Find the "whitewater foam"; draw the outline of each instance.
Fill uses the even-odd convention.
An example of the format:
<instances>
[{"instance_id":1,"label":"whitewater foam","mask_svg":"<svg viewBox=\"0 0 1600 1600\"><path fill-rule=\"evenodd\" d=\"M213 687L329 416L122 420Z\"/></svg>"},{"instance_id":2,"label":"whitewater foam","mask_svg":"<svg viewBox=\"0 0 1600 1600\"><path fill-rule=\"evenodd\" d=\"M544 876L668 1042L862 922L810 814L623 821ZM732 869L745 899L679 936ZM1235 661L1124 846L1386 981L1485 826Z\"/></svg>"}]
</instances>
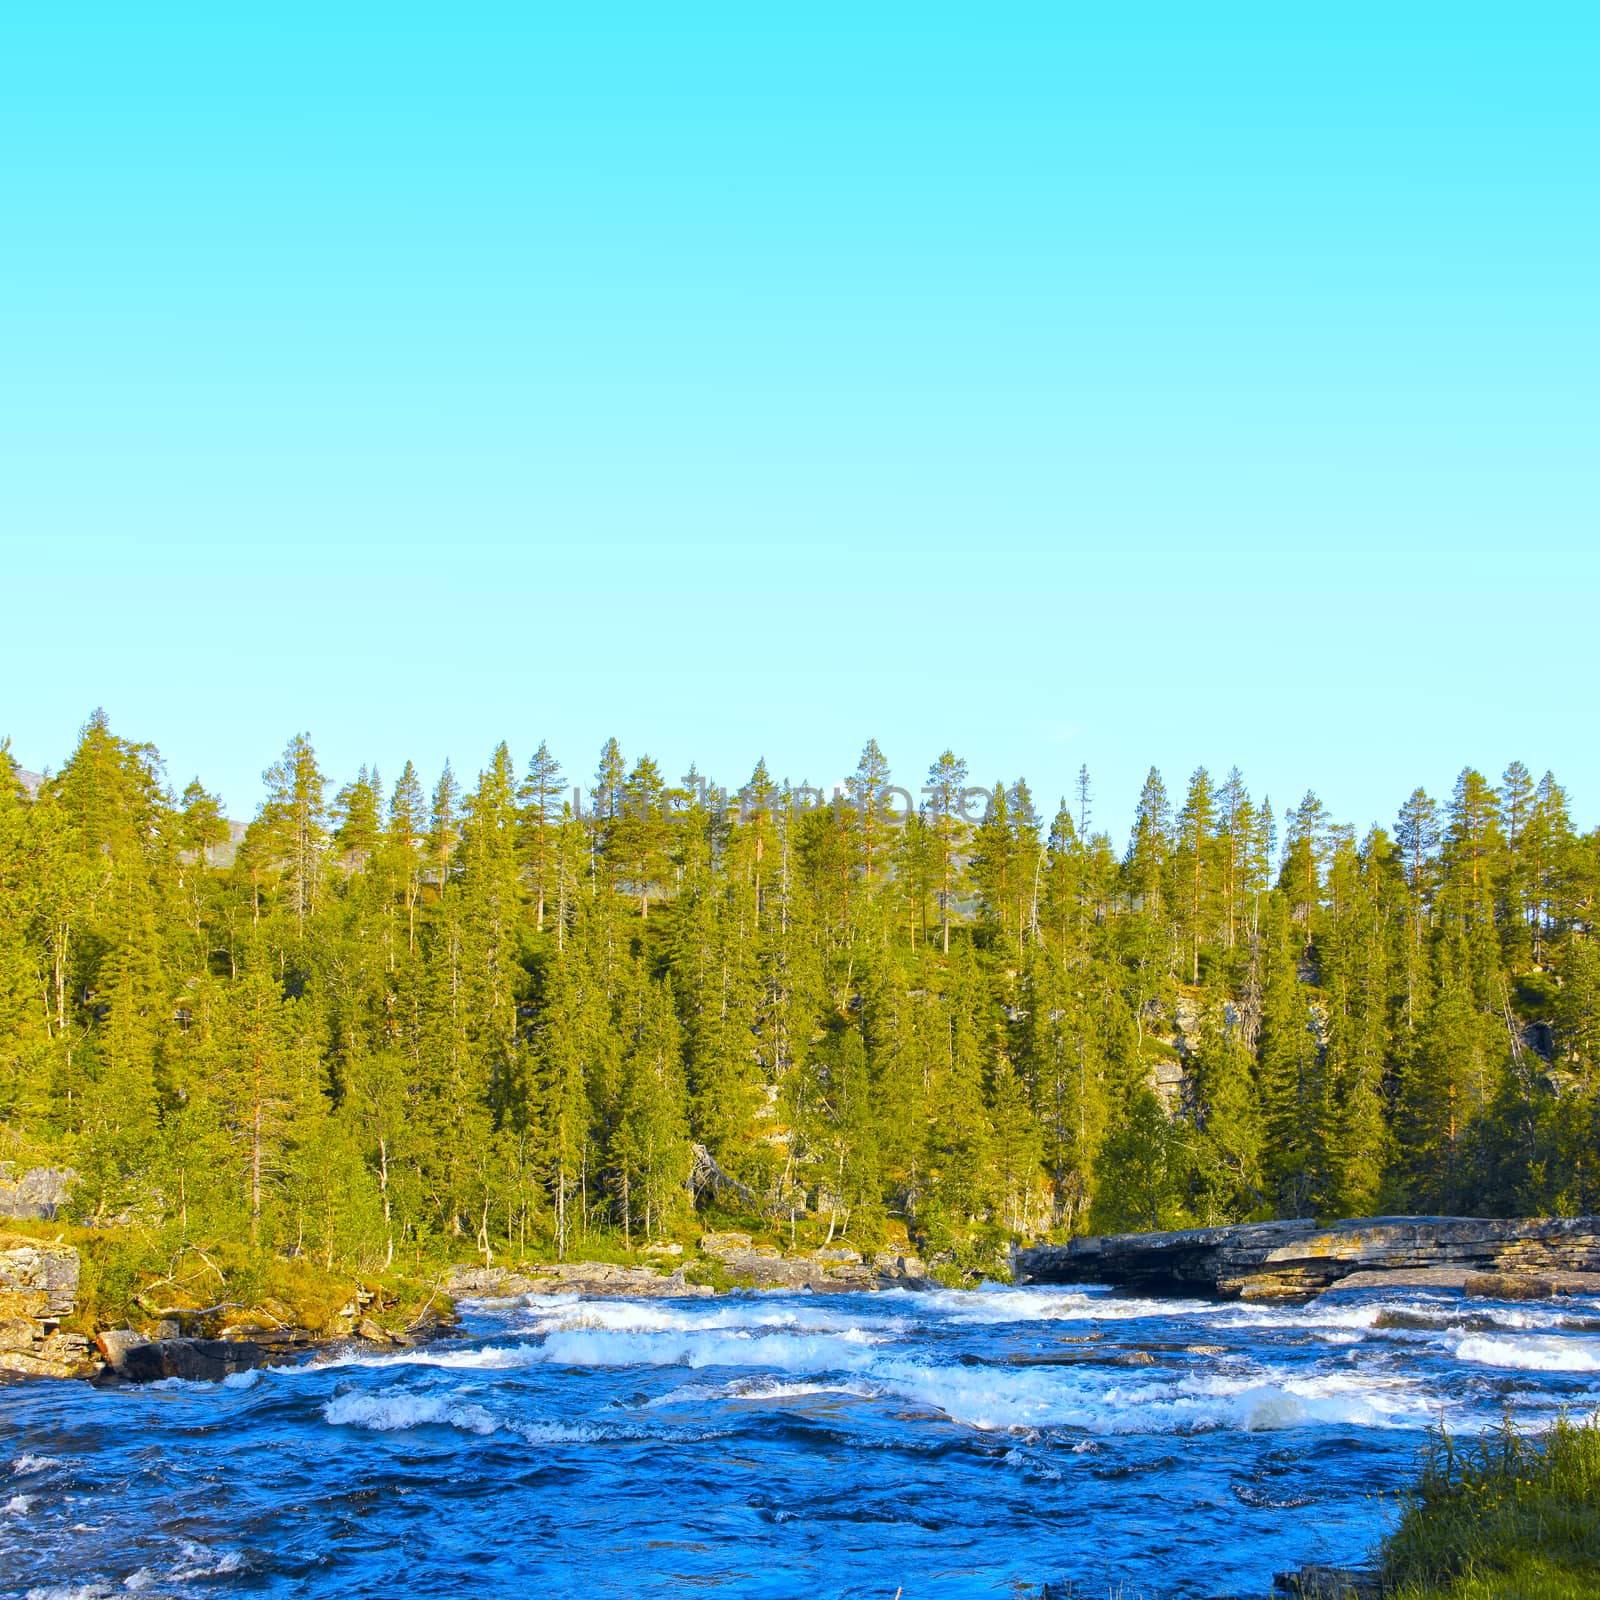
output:
<instances>
[{"instance_id":1,"label":"whitewater foam","mask_svg":"<svg viewBox=\"0 0 1600 1600\"><path fill-rule=\"evenodd\" d=\"M424 1426L442 1425L481 1435L491 1434L501 1426L500 1421L483 1407L474 1403L460 1403L444 1397L392 1390L376 1393L352 1392L336 1396L322 1407L324 1418L332 1425L360 1427L379 1432L402 1431Z\"/></svg>"},{"instance_id":2,"label":"whitewater foam","mask_svg":"<svg viewBox=\"0 0 1600 1600\"><path fill-rule=\"evenodd\" d=\"M787 1372L812 1373L861 1370L870 1364L883 1341L880 1335L854 1328L827 1334L756 1333L740 1329L712 1332L667 1331L652 1333L584 1329L552 1332L545 1337L541 1352L546 1363L584 1367L768 1367Z\"/></svg>"},{"instance_id":3,"label":"whitewater foam","mask_svg":"<svg viewBox=\"0 0 1600 1600\"><path fill-rule=\"evenodd\" d=\"M1055 1289L1037 1286L1014 1288L986 1283L975 1290L892 1290L884 1293L923 1311L937 1311L943 1319L966 1325L1000 1325L1036 1322L1119 1321L1208 1314L1217 1309L1213 1303L1194 1300L1160 1301L1135 1297L1119 1297L1098 1289Z\"/></svg>"},{"instance_id":4,"label":"whitewater foam","mask_svg":"<svg viewBox=\"0 0 1600 1600\"><path fill-rule=\"evenodd\" d=\"M623 1332L659 1333L736 1332L787 1332L893 1336L905 1333L909 1325L904 1318L875 1316L823 1306L766 1304L754 1299L731 1301L712 1307L617 1300L598 1300L540 1308L542 1314L530 1324L517 1327L514 1332L543 1334L590 1329Z\"/></svg>"},{"instance_id":5,"label":"whitewater foam","mask_svg":"<svg viewBox=\"0 0 1600 1600\"><path fill-rule=\"evenodd\" d=\"M1557 1372L1600 1372L1600 1342L1547 1335L1528 1335L1515 1339L1469 1336L1455 1344L1454 1353L1459 1360L1506 1369Z\"/></svg>"}]
</instances>

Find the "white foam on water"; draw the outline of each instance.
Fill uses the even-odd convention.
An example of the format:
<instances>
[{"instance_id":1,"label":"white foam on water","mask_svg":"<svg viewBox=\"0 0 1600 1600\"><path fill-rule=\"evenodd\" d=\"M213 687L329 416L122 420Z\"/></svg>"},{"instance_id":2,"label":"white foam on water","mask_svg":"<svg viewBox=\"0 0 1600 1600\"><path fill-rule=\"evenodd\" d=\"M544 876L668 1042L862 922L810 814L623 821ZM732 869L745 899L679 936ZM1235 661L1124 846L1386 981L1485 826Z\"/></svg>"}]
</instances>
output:
<instances>
[{"instance_id":1,"label":"white foam on water","mask_svg":"<svg viewBox=\"0 0 1600 1600\"><path fill-rule=\"evenodd\" d=\"M646 1402L646 1409L656 1409L706 1401L717 1402L729 1401L762 1404L815 1397L834 1396L863 1399L880 1398L884 1390L870 1382L857 1380L742 1378L719 1384L686 1383Z\"/></svg>"},{"instance_id":2,"label":"white foam on water","mask_svg":"<svg viewBox=\"0 0 1600 1600\"><path fill-rule=\"evenodd\" d=\"M378 1393L352 1392L332 1398L322 1408L325 1419L332 1425L360 1427L375 1431L402 1431L423 1426L442 1425L481 1435L493 1434L501 1425L500 1421L479 1404L455 1402L447 1397L392 1390Z\"/></svg>"},{"instance_id":3,"label":"white foam on water","mask_svg":"<svg viewBox=\"0 0 1600 1600\"><path fill-rule=\"evenodd\" d=\"M583 1297L575 1292L550 1294L534 1293L508 1297L485 1297L463 1296L457 1302L458 1307L469 1311L497 1313L524 1308L536 1309L579 1304Z\"/></svg>"},{"instance_id":4,"label":"white foam on water","mask_svg":"<svg viewBox=\"0 0 1600 1600\"><path fill-rule=\"evenodd\" d=\"M544 1361L557 1365L605 1367L771 1367L785 1372L814 1373L862 1370L871 1363L882 1340L866 1330L848 1329L835 1333L753 1333L742 1330L708 1332L668 1331L653 1333L611 1330L584 1329L549 1333L540 1347Z\"/></svg>"},{"instance_id":5,"label":"white foam on water","mask_svg":"<svg viewBox=\"0 0 1600 1600\"><path fill-rule=\"evenodd\" d=\"M743 1379L725 1386L724 1397L735 1400L767 1402L825 1396L843 1396L851 1398L874 1398L880 1391L870 1383L858 1381Z\"/></svg>"},{"instance_id":6,"label":"white foam on water","mask_svg":"<svg viewBox=\"0 0 1600 1600\"><path fill-rule=\"evenodd\" d=\"M606 1442L621 1437L639 1437L643 1435L599 1426L574 1425L548 1422L509 1423L509 1428L529 1443L535 1445Z\"/></svg>"},{"instance_id":7,"label":"white foam on water","mask_svg":"<svg viewBox=\"0 0 1600 1600\"><path fill-rule=\"evenodd\" d=\"M222 1387L230 1389L248 1389L254 1387L261 1377L263 1369L255 1368L226 1375L222 1380Z\"/></svg>"},{"instance_id":8,"label":"white foam on water","mask_svg":"<svg viewBox=\"0 0 1600 1600\"><path fill-rule=\"evenodd\" d=\"M1220 1329L1270 1329L1319 1332L1330 1330L1347 1333L1370 1330L1384 1312L1412 1308L1374 1304L1349 1305L1335 1301L1294 1306L1233 1303L1218 1308L1213 1325Z\"/></svg>"},{"instance_id":9,"label":"white foam on water","mask_svg":"<svg viewBox=\"0 0 1600 1600\"><path fill-rule=\"evenodd\" d=\"M1600 1341L1531 1334L1516 1338L1500 1338L1485 1336L1467 1336L1455 1344L1454 1353L1459 1360L1506 1369L1557 1372L1600 1372Z\"/></svg>"},{"instance_id":10,"label":"white foam on water","mask_svg":"<svg viewBox=\"0 0 1600 1600\"><path fill-rule=\"evenodd\" d=\"M708 1307L616 1300L595 1300L540 1308L542 1313L534 1322L513 1331L539 1333L593 1329L632 1332L777 1331L891 1335L906 1332L908 1325L904 1319L845 1313L827 1306L764 1304L759 1301L732 1301Z\"/></svg>"},{"instance_id":11,"label":"white foam on water","mask_svg":"<svg viewBox=\"0 0 1600 1600\"><path fill-rule=\"evenodd\" d=\"M24 1476L34 1474L60 1464L60 1459L49 1455L24 1453L15 1458L11 1467L11 1476Z\"/></svg>"},{"instance_id":12,"label":"white foam on water","mask_svg":"<svg viewBox=\"0 0 1600 1600\"><path fill-rule=\"evenodd\" d=\"M33 1587L27 1591L25 1600L108 1600L114 1592L109 1584L101 1582L91 1582L84 1584L47 1585Z\"/></svg>"},{"instance_id":13,"label":"white foam on water","mask_svg":"<svg viewBox=\"0 0 1600 1600\"><path fill-rule=\"evenodd\" d=\"M1192 1374L1108 1383L1104 1372L1085 1369L942 1366L902 1360L873 1363L867 1377L886 1394L936 1409L957 1422L988 1431L1065 1425L1098 1434L1160 1433L1225 1427L1249 1431L1304 1426L1417 1427L1437 1412L1437 1401L1405 1380L1342 1374L1276 1378L1256 1370L1238 1374Z\"/></svg>"},{"instance_id":14,"label":"white foam on water","mask_svg":"<svg viewBox=\"0 0 1600 1600\"><path fill-rule=\"evenodd\" d=\"M26 1515L34 1503L36 1496L21 1494L12 1495L2 1508L6 1514L19 1516Z\"/></svg>"},{"instance_id":15,"label":"white foam on water","mask_svg":"<svg viewBox=\"0 0 1600 1600\"><path fill-rule=\"evenodd\" d=\"M183 1560L167 1575L171 1581L184 1581L205 1577L229 1575L244 1570L245 1557L238 1551L216 1552L205 1546L191 1541L182 1541Z\"/></svg>"},{"instance_id":16,"label":"white foam on water","mask_svg":"<svg viewBox=\"0 0 1600 1600\"><path fill-rule=\"evenodd\" d=\"M317 1371L348 1367L379 1369L398 1367L424 1367L451 1370L506 1370L538 1364L542 1359L539 1347L531 1344L470 1346L463 1348L440 1344L396 1353L384 1354L356 1351L326 1357L300 1370Z\"/></svg>"},{"instance_id":17,"label":"white foam on water","mask_svg":"<svg viewBox=\"0 0 1600 1600\"><path fill-rule=\"evenodd\" d=\"M1214 1303L1196 1300L1162 1300L1113 1296L1104 1291L1037 1287L1016 1288L986 1284L974 1290L943 1289L918 1291L894 1290L884 1292L917 1308L936 1311L952 1322L969 1325L996 1325L1045 1321L1118 1321L1205 1315L1217 1309Z\"/></svg>"}]
</instances>

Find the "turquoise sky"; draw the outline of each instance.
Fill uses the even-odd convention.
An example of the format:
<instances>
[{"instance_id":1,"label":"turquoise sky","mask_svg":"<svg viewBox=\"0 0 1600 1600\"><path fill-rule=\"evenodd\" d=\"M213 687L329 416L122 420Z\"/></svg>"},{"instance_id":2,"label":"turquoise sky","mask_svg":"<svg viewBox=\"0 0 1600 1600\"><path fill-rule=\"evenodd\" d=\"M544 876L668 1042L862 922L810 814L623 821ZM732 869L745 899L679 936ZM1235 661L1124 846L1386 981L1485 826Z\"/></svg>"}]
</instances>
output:
<instances>
[{"instance_id":1,"label":"turquoise sky","mask_svg":"<svg viewBox=\"0 0 1600 1600\"><path fill-rule=\"evenodd\" d=\"M363 760L474 772L502 737L521 763L541 737L586 781L603 739L738 783L761 755L794 780L833 781L875 735L904 783L952 744L982 780L1024 773L1049 803L1088 762L1100 821L1120 837L1152 760L1179 792L1195 764L1239 765L1281 807L1313 785L1339 816L1386 822L1415 783L1445 793L1461 765L1554 767L1588 826L1600 811L1593 691L1600 554L1600 12L1592 6L306 6L37 7L7 15L0 44L0 721L25 766L58 765L91 707L162 748L179 787L198 771L239 816L254 811L261 770L302 727L340 778Z\"/></svg>"}]
</instances>

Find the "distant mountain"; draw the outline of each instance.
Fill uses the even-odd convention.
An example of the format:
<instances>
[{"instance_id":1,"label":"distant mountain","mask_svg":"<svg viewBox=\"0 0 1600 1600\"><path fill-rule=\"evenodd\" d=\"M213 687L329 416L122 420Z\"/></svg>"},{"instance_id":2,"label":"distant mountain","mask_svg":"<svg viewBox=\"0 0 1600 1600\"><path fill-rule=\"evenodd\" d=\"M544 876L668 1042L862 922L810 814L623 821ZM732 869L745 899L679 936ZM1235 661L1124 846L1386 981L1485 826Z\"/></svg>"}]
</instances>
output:
<instances>
[{"instance_id":1,"label":"distant mountain","mask_svg":"<svg viewBox=\"0 0 1600 1600\"><path fill-rule=\"evenodd\" d=\"M28 794L30 799L34 797L43 781L43 775L19 768L15 774Z\"/></svg>"}]
</instances>

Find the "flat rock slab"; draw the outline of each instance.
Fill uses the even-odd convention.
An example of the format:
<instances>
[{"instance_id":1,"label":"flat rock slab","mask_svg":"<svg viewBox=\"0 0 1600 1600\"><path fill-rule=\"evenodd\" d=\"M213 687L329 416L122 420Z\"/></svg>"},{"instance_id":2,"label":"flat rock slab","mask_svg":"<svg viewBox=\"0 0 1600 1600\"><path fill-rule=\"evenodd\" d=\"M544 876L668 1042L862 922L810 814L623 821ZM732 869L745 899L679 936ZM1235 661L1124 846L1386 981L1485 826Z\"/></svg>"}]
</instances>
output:
<instances>
[{"instance_id":1,"label":"flat rock slab","mask_svg":"<svg viewBox=\"0 0 1600 1600\"><path fill-rule=\"evenodd\" d=\"M1022 1283L1100 1283L1153 1294L1195 1294L1245 1300L1305 1299L1334 1287L1447 1287L1494 1297L1527 1298L1548 1294L1593 1292L1600 1283L1600 1216L1548 1219L1397 1217L1353 1219L1328 1225L1298 1220L1154 1233L1091 1237L1015 1251L1012 1270Z\"/></svg>"}]
</instances>

